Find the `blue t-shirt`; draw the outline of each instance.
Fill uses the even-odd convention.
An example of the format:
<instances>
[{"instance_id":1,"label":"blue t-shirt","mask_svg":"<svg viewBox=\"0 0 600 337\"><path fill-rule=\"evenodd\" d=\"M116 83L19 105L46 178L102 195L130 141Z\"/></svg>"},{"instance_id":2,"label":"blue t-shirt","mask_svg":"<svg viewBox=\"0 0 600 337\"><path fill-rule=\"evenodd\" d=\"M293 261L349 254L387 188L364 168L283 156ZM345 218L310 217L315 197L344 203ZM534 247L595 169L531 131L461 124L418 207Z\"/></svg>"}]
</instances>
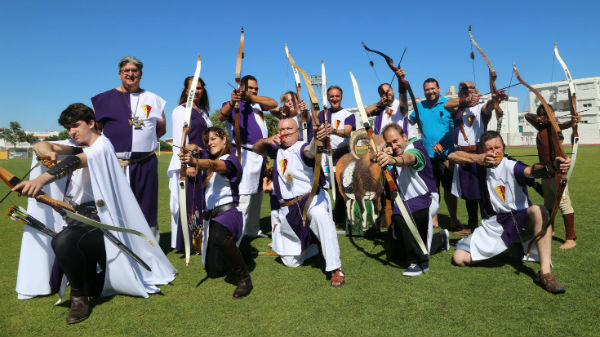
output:
<instances>
[{"instance_id":1,"label":"blue t-shirt","mask_svg":"<svg viewBox=\"0 0 600 337\"><path fill-rule=\"evenodd\" d=\"M427 101L418 102L419 117L420 117L423 129L421 130L422 138L427 153L430 158L441 158L446 156L450 153L455 151L453 139L453 134L454 124L450 113L444 108L444 104L449 100L441 95L437 102L432 105ZM432 147L439 143L443 148L443 156L436 153ZM417 121L414 110L409 117L411 122L416 123Z\"/></svg>"}]
</instances>

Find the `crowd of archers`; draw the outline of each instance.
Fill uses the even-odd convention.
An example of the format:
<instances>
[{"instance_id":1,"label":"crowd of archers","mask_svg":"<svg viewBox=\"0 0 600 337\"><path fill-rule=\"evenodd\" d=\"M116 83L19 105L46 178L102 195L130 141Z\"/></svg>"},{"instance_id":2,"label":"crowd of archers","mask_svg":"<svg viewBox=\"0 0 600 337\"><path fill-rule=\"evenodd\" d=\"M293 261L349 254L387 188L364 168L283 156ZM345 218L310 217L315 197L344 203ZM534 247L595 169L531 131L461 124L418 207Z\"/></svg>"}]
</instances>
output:
<instances>
[{"instance_id":1,"label":"crowd of archers","mask_svg":"<svg viewBox=\"0 0 600 337\"><path fill-rule=\"evenodd\" d=\"M425 97L410 113L407 95L413 96L405 71L395 67L397 93L389 82L377 87L381 100L364 108L353 76L360 118L342 107L343 89L335 84L325 88L323 110L319 109L310 83L306 83L311 99L307 105L296 90L283 93L279 101L259 94L258 80L252 75L236 76L238 86L217 113L220 120L226 122L227 130L213 126L209 118L209 98L205 82L199 77L200 59L195 75L184 79L179 105L172 111L174 150L168 170L171 214L171 247L185 254L188 262L191 246L200 254L208 277L220 277L230 272L238 279L232 299L248 297L254 287L240 247L241 239L265 236L259 225L261 204L265 193L271 202L271 246L278 263L294 268L315 255L321 255L332 287L345 285L336 227L346 226L346 198L372 182L384 181L377 190L381 206L389 200L387 210L380 213L388 228L388 254L405 268L404 276L417 276L429 271L429 255L450 249L449 230L462 237L452 255L455 266L471 265L502 253L513 246L526 247L528 257L541 263L535 282L551 293L565 293L565 289L551 273L552 226L557 207L563 214L567 236L561 250L575 247L574 214L567 191L555 182L563 179L572 161L559 150L555 118L546 103L526 119L537 128L540 163L530 167L507 156L500 132L485 130L494 113L501 117L500 102L508 97L503 90L493 92L490 100L484 102L473 82L460 82L457 99L441 97L439 83L431 77L422 82ZM43 165L33 168L30 181L20 181L2 168L3 179L19 194L31 197L27 210L12 208L11 217L26 224L16 290L21 300L57 292L64 297L67 282L71 288L67 324L78 323L90 316L92 298L118 293L146 297L161 290L156 286L173 281L177 272L158 246L158 165L154 149L167 128L162 97L140 87L143 62L129 55L118 62L119 86L91 98L93 108L77 102L63 110L58 121L70 134L72 141L36 143L34 149ZM369 151L361 156L351 153L351 136L366 126ZM449 228L437 231L440 184L450 217ZM540 177L545 205L531 205L527 190ZM457 198L465 198L469 224L462 226L457 219ZM279 119L277 135L268 136L264 115L269 112ZM357 172L346 185L341 172L351 165ZM557 126L560 130L577 125L578 116ZM48 206L61 213L63 219L48 213ZM373 127L366 123L368 117L376 117ZM293 67L306 75L288 54Z\"/></svg>"}]
</instances>

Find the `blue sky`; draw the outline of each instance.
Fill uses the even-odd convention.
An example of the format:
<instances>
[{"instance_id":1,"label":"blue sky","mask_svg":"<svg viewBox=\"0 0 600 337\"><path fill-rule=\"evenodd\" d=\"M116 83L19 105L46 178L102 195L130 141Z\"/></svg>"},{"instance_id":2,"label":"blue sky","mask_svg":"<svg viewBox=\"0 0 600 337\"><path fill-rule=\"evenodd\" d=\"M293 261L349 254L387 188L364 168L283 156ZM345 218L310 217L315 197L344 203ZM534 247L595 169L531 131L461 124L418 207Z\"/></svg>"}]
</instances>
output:
<instances>
[{"instance_id":1,"label":"blue sky","mask_svg":"<svg viewBox=\"0 0 600 337\"><path fill-rule=\"evenodd\" d=\"M436 2L364 1L314 1L285 2L277 1L238 2L234 1L147 1L143 2L101 1L3 1L0 7L0 127L7 127L10 121L17 120L27 130L62 130L57 121L59 113L70 103L81 102L91 105L90 97L120 85L117 74L117 61L126 54L136 56L145 63L141 86L167 99L166 113L168 120L181 92L183 79L194 72L196 55L200 52L203 62L201 77L206 81L212 111L230 96L231 89L226 82L234 83L235 62L241 25L246 31L243 73L255 75L259 81L259 94L278 98L280 94L293 88L293 76L284 52L284 43L288 44L296 63L310 74L320 74L320 60L325 59L328 83L340 85L345 91L343 106L356 106L348 71L357 77L365 105L378 100L376 89L379 82L360 43L364 40L369 47L383 51L397 62L404 48L408 48L402 64L417 96L423 96L422 83L428 76L437 78L444 93L449 86L474 78L467 27L472 24L475 37L496 68L498 74L497 87L507 86L511 79L512 63L516 63L525 82L536 83L564 80L564 75L553 55L553 42L558 42L561 53L574 78L600 76L600 31L596 28L600 6L597 1L444 1ZM488 70L480 55L476 52L475 79L482 92L488 92ZM380 81L389 81L392 75L380 56L370 54ZM527 104L527 90L520 86L510 89L509 94L519 97L521 111ZM167 135L171 134L169 123Z\"/></svg>"}]
</instances>

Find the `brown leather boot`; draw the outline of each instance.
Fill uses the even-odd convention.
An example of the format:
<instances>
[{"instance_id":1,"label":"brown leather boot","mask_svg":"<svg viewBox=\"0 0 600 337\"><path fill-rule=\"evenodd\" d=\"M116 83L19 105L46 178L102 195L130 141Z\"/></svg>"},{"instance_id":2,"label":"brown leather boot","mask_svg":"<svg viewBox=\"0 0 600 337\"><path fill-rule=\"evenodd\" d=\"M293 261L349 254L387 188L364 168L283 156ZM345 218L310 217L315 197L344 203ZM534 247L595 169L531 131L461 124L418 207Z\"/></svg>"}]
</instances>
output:
<instances>
[{"instance_id":1,"label":"brown leather boot","mask_svg":"<svg viewBox=\"0 0 600 337\"><path fill-rule=\"evenodd\" d=\"M553 274L551 273L541 274L541 271L537 273L536 282L537 283L542 286L545 290L554 294L561 294L566 292L566 291L563 285L557 282Z\"/></svg>"},{"instance_id":2,"label":"brown leather boot","mask_svg":"<svg viewBox=\"0 0 600 337\"><path fill-rule=\"evenodd\" d=\"M227 264L233 272L238 281L237 287L234 292L232 298L235 299L240 299L249 295L253 288L249 272L239 249L236 245L232 236L228 236L221 246L219 248Z\"/></svg>"},{"instance_id":3,"label":"brown leather boot","mask_svg":"<svg viewBox=\"0 0 600 337\"><path fill-rule=\"evenodd\" d=\"M67 324L73 324L78 323L83 321L89 317L91 313L89 302L89 299L87 295L80 295L83 293L77 289L71 289L70 306L70 310L66 319Z\"/></svg>"}]
</instances>

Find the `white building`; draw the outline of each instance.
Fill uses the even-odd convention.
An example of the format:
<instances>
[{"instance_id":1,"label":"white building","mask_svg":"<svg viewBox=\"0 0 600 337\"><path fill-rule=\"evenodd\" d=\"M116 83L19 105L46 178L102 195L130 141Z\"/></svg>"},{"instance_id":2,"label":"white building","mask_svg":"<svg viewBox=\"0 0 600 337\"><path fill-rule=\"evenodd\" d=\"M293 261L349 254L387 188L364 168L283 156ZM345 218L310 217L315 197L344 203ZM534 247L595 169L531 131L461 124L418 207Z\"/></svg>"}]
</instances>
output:
<instances>
[{"instance_id":1,"label":"white building","mask_svg":"<svg viewBox=\"0 0 600 337\"><path fill-rule=\"evenodd\" d=\"M587 77L589 78L573 79L577 95L576 98L576 109L582 118L578 128L579 135L581 144L600 144L600 77ZM567 81L554 82L532 85L546 100L553 108L557 117L560 122L567 121L570 119L570 105L568 97L568 86ZM536 96L530 92L529 95L529 111L535 112L540 103ZM572 130L570 128L563 131L564 143L569 145ZM536 134L536 130L525 122L523 128L523 133L531 133Z\"/></svg>"}]
</instances>

